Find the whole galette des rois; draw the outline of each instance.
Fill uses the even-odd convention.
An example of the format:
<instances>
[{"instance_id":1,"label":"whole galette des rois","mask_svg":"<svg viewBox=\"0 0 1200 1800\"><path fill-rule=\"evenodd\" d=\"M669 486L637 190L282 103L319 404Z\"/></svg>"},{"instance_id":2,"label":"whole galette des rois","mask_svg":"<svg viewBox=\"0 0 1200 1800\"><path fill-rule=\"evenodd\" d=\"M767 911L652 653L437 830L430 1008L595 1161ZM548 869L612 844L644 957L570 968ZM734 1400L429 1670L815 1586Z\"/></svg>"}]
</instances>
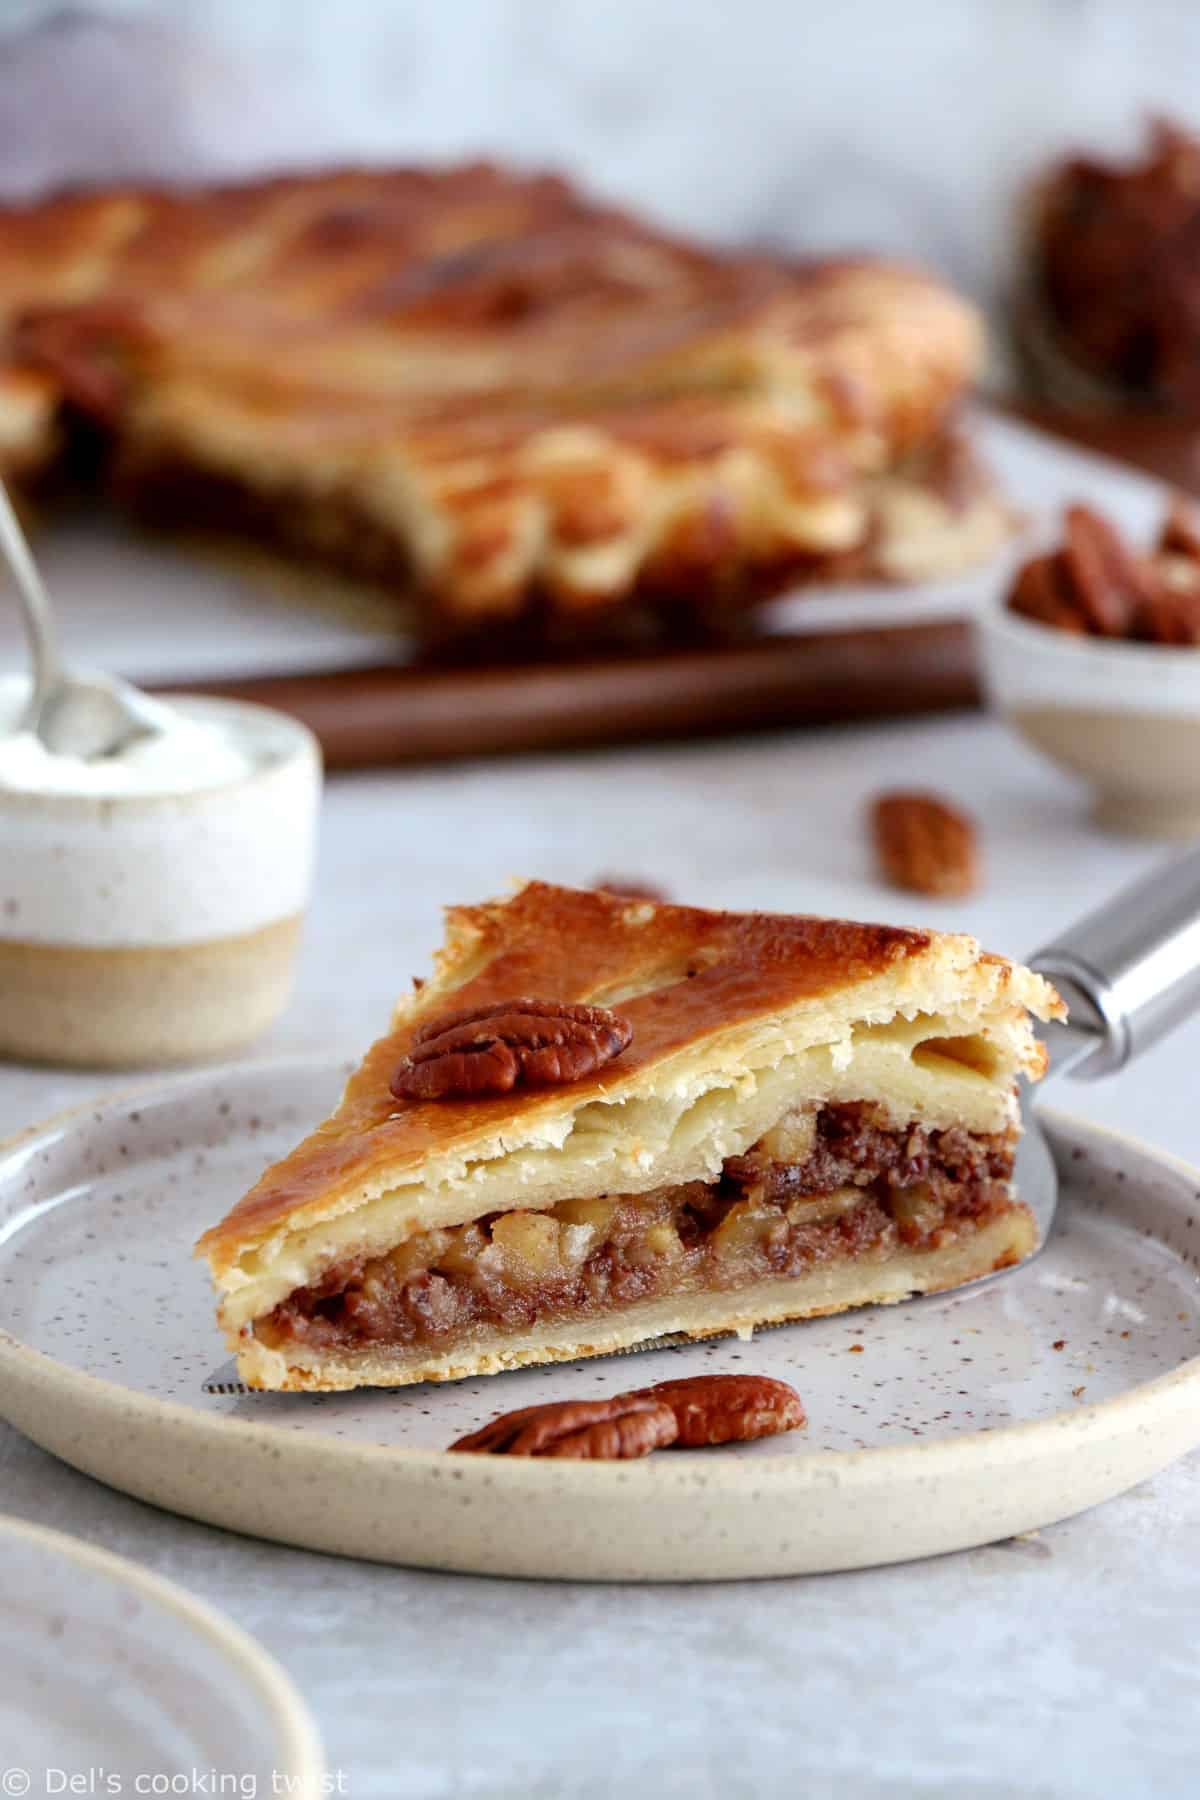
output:
<instances>
[{"instance_id":1,"label":"whole galette des rois","mask_svg":"<svg viewBox=\"0 0 1200 1800\"><path fill-rule=\"evenodd\" d=\"M960 935L808 917L720 913L532 882L504 901L452 909L435 975L399 1004L390 1032L371 1048L332 1116L261 1180L199 1243L220 1292L220 1319L249 1386L276 1389L333 1389L445 1380L609 1352L664 1336L702 1338L956 1286L1021 1259L1035 1248L1034 1221L1013 1190L1017 1077L1039 1078L1045 1061L1029 1017L1062 1017L1062 1003L1046 981Z\"/></svg>"}]
</instances>

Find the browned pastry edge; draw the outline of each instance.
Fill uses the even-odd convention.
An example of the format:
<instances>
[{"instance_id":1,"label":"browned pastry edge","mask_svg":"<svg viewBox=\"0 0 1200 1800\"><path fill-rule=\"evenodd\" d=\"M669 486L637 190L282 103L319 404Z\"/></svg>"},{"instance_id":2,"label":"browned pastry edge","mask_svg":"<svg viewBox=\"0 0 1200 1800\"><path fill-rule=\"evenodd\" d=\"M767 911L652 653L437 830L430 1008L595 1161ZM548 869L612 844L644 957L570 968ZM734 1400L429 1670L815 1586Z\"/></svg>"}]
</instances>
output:
<instances>
[{"instance_id":1,"label":"browned pastry edge","mask_svg":"<svg viewBox=\"0 0 1200 1800\"><path fill-rule=\"evenodd\" d=\"M10 351L61 390L69 409L112 438L112 493L158 523L204 523L271 538L419 600L424 635L490 641L519 623L532 638L592 643L612 628L636 641L688 620L725 629L759 599L812 573L858 575L871 565L873 517L857 486L937 438L974 367L980 332L972 312L927 276L867 259L818 263L715 252L666 235L549 177L524 177L482 164L447 170L343 170L189 191L113 190L0 209L0 321L8 320ZM31 421L27 455L53 461L52 433ZM951 516L957 503L932 464L922 479Z\"/></svg>"}]
</instances>

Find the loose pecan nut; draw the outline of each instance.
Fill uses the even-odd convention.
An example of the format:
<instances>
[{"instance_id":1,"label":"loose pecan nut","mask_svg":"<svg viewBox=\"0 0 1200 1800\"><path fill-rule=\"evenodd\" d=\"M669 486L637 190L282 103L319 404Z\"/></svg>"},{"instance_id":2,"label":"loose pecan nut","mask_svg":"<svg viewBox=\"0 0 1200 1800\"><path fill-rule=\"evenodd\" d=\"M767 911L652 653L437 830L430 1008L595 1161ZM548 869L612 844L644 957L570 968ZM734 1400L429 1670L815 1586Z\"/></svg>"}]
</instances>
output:
<instances>
[{"instance_id":1,"label":"loose pecan nut","mask_svg":"<svg viewBox=\"0 0 1200 1800\"><path fill-rule=\"evenodd\" d=\"M675 1441L678 1431L675 1412L665 1401L630 1393L603 1400L554 1402L522 1409L504 1415L449 1446L455 1452L584 1460L620 1460L640 1457Z\"/></svg>"},{"instance_id":2,"label":"loose pecan nut","mask_svg":"<svg viewBox=\"0 0 1200 1800\"><path fill-rule=\"evenodd\" d=\"M391 1092L398 1098L428 1100L507 1092L519 1084L554 1085L572 1082L599 1069L627 1049L633 1034L628 1020L607 1008L522 997L433 1019L416 1033L409 1053L392 1079Z\"/></svg>"},{"instance_id":3,"label":"loose pecan nut","mask_svg":"<svg viewBox=\"0 0 1200 1800\"><path fill-rule=\"evenodd\" d=\"M802 1428L807 1420L801 1399L791 1386L776 1379L750 1374L701 1375L664 1382L636 1392L634 1397L664 1401L673 1411L677 1427L676 1447L695 1448L751 1440Z\"/></svg>"},{"instance_id":4,"label":"loose pecan nut","mask_svg":"<svg viewBox=\"0 0 1200 1800\"><path fill-rule=\"evenodd\" d=\"M1078 505L1067 508L1064 520L1064 540L1061 549L1033 559L1018 574L1008 602L1012 610L1060 629L1111 638L1133 635L1145 610L1155 602L1161 585L1151 564L1131 551L1111 523L1091 508Z\"/></svg>"},{"instance_id":5,"label":"loose pecan nut","mask_svg":"<svg viewBox=\"0 0 1200 1800\"><path fill-rule=\"evenodd\" d=\"M1083 613L1075 604L1060 579L1058 553L1054 552L1033 558L1022 567L1016 577L1007 602L1009 609L1040 624L1078 635L1086 635L1087 627Z\"/></svg>"},{"instance_id":6,"label":"loose pecan nut","mask_svg":"<svg viewBox=\"0 0 1200 1800\"><path fill-rule=\"evenodd\" d=\"M1164 587L1163 592L1143 610L1138 622L1137 637L1144 641L1166 646L1195 647L1200 644L1200 591L1173 591Z\"/></svg>"},{"instance_id":7,"label":"loose pecan nut","mask_svg":"<svg viewBox=\"0 0 1200 1800\"><path fill-rule=\"evenodd\" d=\"M1110 522L1092 508L1076 505L1066 509L1064 545L1060 554L1062 576L1085 620L1087 629L1097 636L1118 637L1128 635L1140 609L1155 595L1156 583L1148 567L1134 556Z\"/></svg>"},{"instance_id":8,"label":"loose pecan nut","mask_svg":"<svg viewBox=\"0 0 1200 1800\"><path fill-rule=\"evenodd\" d=\"M1200 646L1200 524L1195 513L1181 497L1175 497L1161 529L1157 547L1157 567L1161 577L1157 594L1143 609L1137 624L1136 635L1144 640L1165 645Z\"/></svg>"},{"instance_id":9,"label":"loose pecan nut","mask_svg":"<svg viewBox=\"0 0 1200 1800\"><path fill-rule=\"evenodd\" d=\"M969 817L933 793L896 791L879 795L873 805L872 822L877 858L884 878L899 888L934 896L960 897L972 893L979 883L978 856L975 827Z\"/></svg>"},{"instance_id":10,"label":"loose pecan nut","mask_svg":"<svg viewBox=\"0 0 1200 1800\"><path fill-rule=\"evenodd\" d=\"M652 884L635 879L619 876L597 878L592 885L595 890L617 897L661 903L666 902L669 897L664 890Z\"/></svg>"},{"instance_id":11,"label":"loose pecan nut","mask_svg":"<svg viewBox=\"0 0 1200 1800\"><path fill-rule=\"evenodd\" d=\"M454 1452L608 1460L638 1457L668 1446L695 1448L760 1438L803 1427L807 1420L799 1396L786 1383L755 1375L707 1375L666 1382L600 1401L572 1401L543 1404L508 1413L450 1446Z\"/></svg>"},{"instance_id":12,"label":"loose pecan nut","mask_svg":"<svg viewBox=\"0 0 1200 1800\"><path fill-rule=\"evenodd\" d=\"M1177 499L1168 513L1152 556L1140 557L1127 548L1114 528L1091 508L1068 508L1063 548L1028 562L1019 573L1009 598L1009 608L1040 623L1077 634L1130 639L1167 645L1193 646L1200 643L1200 527L1183 502Z\"/></svg>"}]
</instances>

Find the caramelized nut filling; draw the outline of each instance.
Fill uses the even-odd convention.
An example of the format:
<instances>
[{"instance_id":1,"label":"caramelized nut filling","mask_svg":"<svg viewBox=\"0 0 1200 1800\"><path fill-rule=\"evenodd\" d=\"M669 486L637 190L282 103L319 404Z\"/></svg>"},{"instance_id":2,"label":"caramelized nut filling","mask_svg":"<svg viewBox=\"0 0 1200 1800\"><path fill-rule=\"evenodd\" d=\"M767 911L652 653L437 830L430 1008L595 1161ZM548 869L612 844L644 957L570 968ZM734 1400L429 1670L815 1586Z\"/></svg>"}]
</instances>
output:
<instances>
[{"instance_id":1,"label":"caramelized nut filling","mask_svg":"<svg viewBox=\"0 0 1200 1800\"><path fill-rule=\"evenodd\" d=\"M648 1193L563 1201L548 1211L513 1211L413 1236L384 1255L343 1260L329 1269L318 1285L298 1289L254 1328L259 1339L276 1348L298 1340L319 1346L438 1345L481 1327L519 1331L554 1318L581 1319L643 1298L746 1286L766 1277L795 1275L823 1262L910 1247L936 1249L1009 1206L1015 1135L891 1126L882 1108L846 1103L788 1116L745 1155L728 1159L718 1180L663 1187Z\"/></svg>"}]
</instances>

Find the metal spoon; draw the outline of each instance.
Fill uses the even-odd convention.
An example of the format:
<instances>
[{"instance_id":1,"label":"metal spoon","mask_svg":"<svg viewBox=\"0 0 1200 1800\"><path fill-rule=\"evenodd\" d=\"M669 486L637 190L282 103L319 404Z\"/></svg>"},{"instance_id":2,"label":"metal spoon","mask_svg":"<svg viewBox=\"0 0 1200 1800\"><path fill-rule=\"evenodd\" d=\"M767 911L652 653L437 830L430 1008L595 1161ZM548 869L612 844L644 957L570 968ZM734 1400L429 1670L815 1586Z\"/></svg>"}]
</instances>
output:
<instances>
[{"instance_id":1,"label":"metal spoon","mask_svg":"<svg viewBox=\"0 0 1200 1800\"><path fill-rule=\"evenodd\" d=\"M95 674L75 674L66 668L61 658L57 628L51 604L4 484L0 480L0 545L18 588L33 665L33 689L20 729L32 731L51 752L90 761L116 755L136 740L163 733L171 723L170 711L119 678Z\"/></svg>"}]
</instances>

